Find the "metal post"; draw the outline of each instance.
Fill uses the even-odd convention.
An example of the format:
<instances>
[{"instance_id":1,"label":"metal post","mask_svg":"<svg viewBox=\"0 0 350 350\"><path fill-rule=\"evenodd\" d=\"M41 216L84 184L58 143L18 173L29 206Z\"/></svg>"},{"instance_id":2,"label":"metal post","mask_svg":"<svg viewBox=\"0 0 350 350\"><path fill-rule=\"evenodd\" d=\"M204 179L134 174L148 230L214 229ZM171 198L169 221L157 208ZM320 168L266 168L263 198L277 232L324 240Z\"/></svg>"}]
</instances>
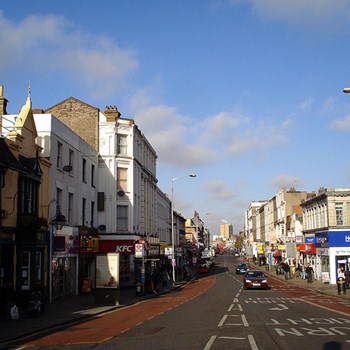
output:
<instances>
[{"instance_id":1,"label":"metal post","mask_svg":"<svg viewBox=\"0 0 350 350\"><path fill-rule=\"evenodd\" d=\"M173 195L173 181L177 178L175 178L171 180L171 227L172 247L172 274L173 284L174 286L176 282L175 269L176 262L175 253L175 243L174 224L174 218Z\"/></svg>"},{"instance_id":2,"label":"metal post","mask_svg":"<svg viewBox=\"0 0 350 350\"><path fill-rule=\"evenodd\" d=\"M176 281L176 274L175 276L176 271L175 266L176 268L175 246L175 241L174 222L174 211L173 198L174 200L173 191L173 182L178 179L180 178L189 176L190 177L196 177L196 174L189 174L184 176L173 178L171 181L171 227L172 247L172 273L173 285L175 285Z\"/></svg>"}]
</instances>

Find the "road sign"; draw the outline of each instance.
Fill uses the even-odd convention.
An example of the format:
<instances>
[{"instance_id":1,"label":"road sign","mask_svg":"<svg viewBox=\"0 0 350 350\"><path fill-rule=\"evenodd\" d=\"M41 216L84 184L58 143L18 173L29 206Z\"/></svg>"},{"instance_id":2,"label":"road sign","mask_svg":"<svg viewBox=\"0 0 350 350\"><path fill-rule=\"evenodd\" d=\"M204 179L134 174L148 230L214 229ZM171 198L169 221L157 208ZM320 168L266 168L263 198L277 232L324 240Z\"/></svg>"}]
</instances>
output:
<instances>
[{"instance_id":1,"label":"road sign","mask_svg":"<svg viewBox=\"0 0 350 350\"><path fill-rule=\"evenodd\" d=\"M143 246L145 245L138 243L136 243L135 246L135 258L142 258L144 253L144 251Z\"/></svg>"}]
</instances>

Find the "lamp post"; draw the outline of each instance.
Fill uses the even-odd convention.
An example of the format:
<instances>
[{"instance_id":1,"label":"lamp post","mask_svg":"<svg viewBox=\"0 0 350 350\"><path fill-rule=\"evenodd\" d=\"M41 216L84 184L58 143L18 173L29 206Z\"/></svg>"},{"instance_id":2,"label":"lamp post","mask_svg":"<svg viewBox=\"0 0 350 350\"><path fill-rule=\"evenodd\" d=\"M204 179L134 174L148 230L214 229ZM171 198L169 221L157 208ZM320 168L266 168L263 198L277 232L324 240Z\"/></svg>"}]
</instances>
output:
<instances>
[{"instance_id":1,"label":"lamp post","mask_svg":"<svg viewBox=\"0 0 350 350\"><path fill-rule=\"evenodd\" d=\"M172 274L173 284L174 286L176 282L175 269L176 264L175 251L175 242L174 223L174 208L173 199L174 201L173 185L174 181L180 178L183 178L188 176L194 178L196 177L196 174L189 174L182 176L173 178L171 181L171 226L172 246Z\"/></svg>"},{"instance_id":2,"label":"lamp post","mask_svg":"<svg viewBox=\"0 0 350 350\"><path fill-rule=\"evenodd\" d=\"M49 303L53 302L52 301L52 292L53 278L52 273L54 249L54 234L53 227L55 227L55 230L61 229L66 223L66 219L64 215L61 212L59 203L55 200L52 200L49 204L48 209L49 211L50 204L56 202L57 206L56 207L56 214L55 218L51 220L50 225L51 223L52 230L50 230L50 247L49 276Z\"/></svg>"}]
</instances>

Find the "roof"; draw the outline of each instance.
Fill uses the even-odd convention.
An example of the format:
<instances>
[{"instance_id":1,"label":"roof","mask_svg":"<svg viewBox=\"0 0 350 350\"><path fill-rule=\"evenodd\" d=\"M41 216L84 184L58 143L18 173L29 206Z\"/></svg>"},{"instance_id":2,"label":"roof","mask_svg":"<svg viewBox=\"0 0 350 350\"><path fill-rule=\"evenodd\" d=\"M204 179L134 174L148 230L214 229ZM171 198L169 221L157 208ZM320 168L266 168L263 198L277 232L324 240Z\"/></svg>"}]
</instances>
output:
<instances>
[{"instance_id":1,"label":"roof","mask_svg":"<svg viewBox=\"0 0 350 350\"><path fill-rule=\"evenodd\" d=\"M4 138L2 136L0 139L0 166L2 167L21 172L25 172L24 168L22 166L18 160L15 157L9 148Z\"/></svg>"}]
</instances>

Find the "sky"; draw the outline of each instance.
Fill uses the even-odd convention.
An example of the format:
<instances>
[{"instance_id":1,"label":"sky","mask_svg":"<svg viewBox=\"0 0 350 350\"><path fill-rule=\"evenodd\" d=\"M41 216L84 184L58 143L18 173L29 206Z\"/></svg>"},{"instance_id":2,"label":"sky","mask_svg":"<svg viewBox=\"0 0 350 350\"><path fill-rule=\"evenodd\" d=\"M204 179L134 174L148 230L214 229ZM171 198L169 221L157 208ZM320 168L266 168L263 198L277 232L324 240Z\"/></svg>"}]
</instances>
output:
<instances>
[{"instance_id":1,"label":"sky","mask_svg":"<svg viewBox=\"0 0 350 350\"><path fill-rule=\"evenodd\" d=\"M187 218L197 211L212 235L217 235L221 223L231 223L235 233L244 228L244 212L253 201L270 200L282 187L311 192L323 187L348 188L350 179L350 94L343 94L343 88L350 86L350 0L137 0L72 1L68 0L2 1L0 8L0 85L4 85L4 95L8 100L8 114L17 114L25 101L30 83L33 108L46 109L72 96L104 111L106 106L116 105L124 118L132 118L157 152L157 176L159 189L170 195L172 183L174 192L174 209ZM196 179L186 175L196 173Z\"/></svg>"}]
</instances>

